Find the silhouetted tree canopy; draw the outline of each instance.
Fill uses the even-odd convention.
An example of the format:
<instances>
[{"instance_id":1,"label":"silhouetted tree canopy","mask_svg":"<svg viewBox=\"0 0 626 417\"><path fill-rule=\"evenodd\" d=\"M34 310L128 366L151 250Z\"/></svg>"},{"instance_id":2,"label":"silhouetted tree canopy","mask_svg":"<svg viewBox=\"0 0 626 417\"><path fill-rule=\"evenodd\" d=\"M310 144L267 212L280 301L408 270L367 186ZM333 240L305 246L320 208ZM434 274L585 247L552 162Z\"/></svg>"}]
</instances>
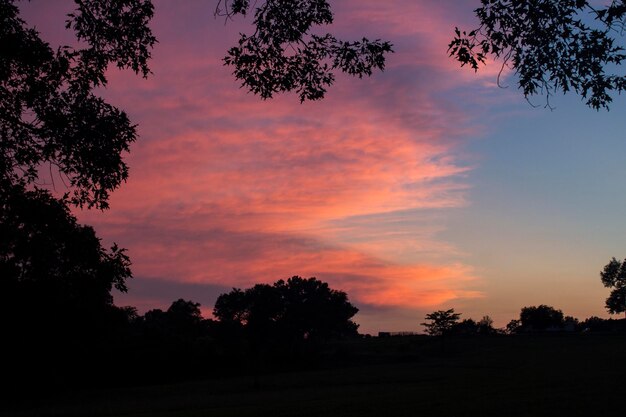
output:
<instances>
[{"instance_id":1,"label":"silhouetted tree canopy","mask_svg":"<svg viewBox=\"0 0 626 417\"><path fill-rule=\"evenodd\" d=\"M70 202L82 206L106 208L109 193L120 185L128 176L128 169L121 156L136 138L136 131L126 114L93 93L93 88L107 85L106 70L112 64L120 68L128 68L147 77L149 71L147 62L150 57L150 49L156 40L147 25L153 14L153 6L149 0L75 0L78 9L67 17L67 28L74 29L80 48L64 46L55 50L18 16L18 9L14 0L0 0L0 172L1 184L23 185L43 182L40 177L42 170L60 182L66 181L73 190Z\"/></svg>"},{"instance_id":2,"label":"silhouetted tree canopy","mask_svg":"<svg viewBox=\"0 0 626 417\"><path fill-rule=\"evenodd\" d=\"M595 109L608 108L614 92L621 93L626 87L626 76L612 73L626 58L625 50L616 39L623 35L626 12L626 0L613 1L607 6L599 8L584 0L481 0L481 6L474 11L480 23L477 28L468 32L456 29L454 38L449 45L449 53L463 65L467 65L475 70L490 57L502 60L502 66L511 68L518 75L518 85L527 98L539 94L546 95L546 105L550 107L550 96L555 93L572 91L580 95L585 100L587 105Z\"/></svg>"},{"instance_id":3,"label":"silhouetted tree canopy","mask_svg":"<svg viewBox=\"0 0 626 417\"><path fill-rule=\"evenodd\" d=\"M178 299L172 303L170 307L165 311L158 309L149 310L138 321L143 332L149 337L159 339L168 339L191 340L201 337L206 336L208 332L208 321L203 318L200 309L200 304L195 302L182 299Z\"/></svg>"},{"instance_id":4,"label":"silhouetted tree canopy","mask_svg":"<svg viewBox=\"0 0 626 417\"><path fill-rule=\"evenodd\" d=\"M254 10L254 31L252 35L240 34L238 45L230 49L224 60L225 64L234 67L233 75L241 82L243 87L265 99L270 98L276 93L296 91L301 101L322 99L328 87L334 83L336 70L361 78L365 75L370 76L375 69L383 70L385 66L385 55L393 50L390 42L378 40L371 41L366 38L355 41L342 40L329 33L321 35L313 33L317 27L332 24L333 18L330 3L325 0L270 0L250 2L249 0L220 0L215 13L229 19L238 14L245 15Z\"/></svg>"},{"instance_id":5,"label":"silhouetted tree canopy","mask_svg":"<svg viewBox=\"0 0 626 417\"><path fill-rule=\"evenodd\" d=\"M421 323L425 328L428 335L435 336L441 336L450 332L455 326L459 325L460 313L455 313L454 309L450 309L446 310L440 310L427 314L424 318L430 322ZM473 320L469 321L465 320L463 326L464 327L471 326L475 326L476 324Z\"/></svg>"},{"instance_id":6,"label":"silhouetted tree canopy","mask_svg":"<svg viewBox=\"0 0 626 417\"><path fill-rule=\"evenodd\" d=\"M434 335L437 335L445 333L449 334L473 336L474 335L489 335L499 333L493 326L493 320L488 316L483 316L478 322L470 318L455 322L452 326L446 329L441 328L436 331ZM430 325L435 323L435 320L441 320L439 317L435 318L427 318L428 319L433 320L432 323L424 324L422 325ZM428 326L426 331L430 334L430 329Z\"/></svg>"},{"instance_id":7,"label":"silhouetted tree canopy","mask_svg":"<svg viewBox=\"0 0 626 417\"><path fill-rule=\"evenodd\" d=\"M3 296L2 308L10 317L15 326L25 325L31 319L38 323L49 322L60 328L66 323L89 322L91 327L97 327L114 306L110 291L115 288L123 292L127 290L126 281L131 277L130 262L124 250L114 245L108 250L104 249L91 227L77 224L76 219L70 212L65 201L59 201L42 190L26 191L20 186L15 186L7 193L7 187L0 187L0 292Z\"/></svg>"},{"instance_id":8,"label":"silhouetted tree canopy","mask_svg":"<svg viewBox=\"0 0 626 417\"><path fill-rule=\"evenodd\" d=\"M320 340L356 335L358 326L351 319L359 310L348 301L346 293L331 289L328 284L313 278L306 279L295 276L286 281L280 280L271 285L265 284L258 284L246 290L234 289L230 292L219 296L216 302L213 314L221 323L238 325L254 336L274 337L285 338L293 341Z\"/></svg>"},{"instance_id":9,"label":"silhouetted tree canopy","mask_svg":"<svg viewBox=\"0 0 626 417\"><path fill-rule=\"evenodd\" d=\"M564 316L562 311L546 305L538 305L540 306L522 307L520 314L520 325L523 330L546 330L552 328L561 328L564 323Z\"/></svg>"},{"instance_id":10,"label":"silhouetted tree canopy","mask_svg":"<svg viewBox=\"0 0 626 417\"><path fill-rule=\"evenodd\" d=\"M505 329L508 334L513 334L518 333L521 329L521 323L519 319L513 319L506 325Z\"/></svg>"},{"instance_id":11,"label":"silhouetted tree canopy","mask_svg":"<svg viewBox=\"0 0 626 417\"><path fill-rule=\"evenodd\" d=\"M610 314L615 314L623 312L626 313L626 259L622 262L613 257L610 262L606 265L600 274L603 285L608 288L612 288L610 295L606 300L606 307Z\"/></svg>"},{"instance_id":12,"label":"silhouetted tree canopy","mask_svg":"<svg viewBox=\"0 0 626 417\"><path fill-rule=\"evenodd\" d=\"M76 10L67 17L66 27L75 32L77 47L65 46L54 49L19 17L18 2L14 0L0 0L0 292L3 298L0 308L0 320L7 340L2 346L12 351L15 363L24 368L17 373L28 379L29 370L41 377L47 367L49 376L72 374L65 367L81 362L110 345L98 342L110 338L136 317L136 311L114 307L111 289L126 291L126 281L131 278L130 261L124 250L115 245L105 250L91 227L79 225L69 209L70 204L107 209L109 194L128 177L128 169L122 157L136 137L135 127L124 113L93 93L94 89L107 85L106 71L112 65L147 76L151 47L156 41L148 26L153 10L150 0L75 0ZM57 200L46 190L39 188L46 183L53 187L63 184L69 192Z\"/></svg>"},{"instance_id":13,"label":"silhouetted tree canopy","mask_svg":"<svg viewBox=\"0 0 626 417\"><path fill-rule=\"evenodd\" d=\"M200 307L200 303L195 303L195 302L182 299L178 299L171 304L167 311L168 315L176 322L194 324L198 323L203 319L201 314Z\"/></svg>"},{"instance_id":14,"label":"silhouetted tree canopy","mask_svg":"<svg viewBox=\"0 0 626 417\"><path fill-rule=\"evenodd\" d=\"M461 321L454 324L447 332L459 335L474 335L478 333L478 324L474 319L468 318L470 319L465 319Z\"/></svg>"},{"instance_id":15,"label":"silhouetted tree canopy","mask_svg":"<svg viewBox=\"0 0 626 417\"><path fill-rule=\"evenodd\" d=\"M481 6L474 11L480 22L477 28L468 32L457 29L447 51L463 65L467 65L475 70L491 56L503 61L503 68L510 67L518 76L518 85L526 98L539 94L546 94L546 105L550 108L550 96L557 92L573 91L581 96L589 106L596 109L609 107L614 92L621 93L626 87L626 76L610 72L626 59L623 48L617 40L624 33L626 10L626 0L616 0L604 7L597 7L585 0L481 0ZM283 91L297 91L301 101L321 99L334 80L333 71L338 70L356 76L371 75L374 69L384 69L386 54L392 52L391 42L378 40L343 41L330 34L318 35L312 33L315 27L332 24L333 18L330 2L326 0L267 0L252 3L248 0L220 0L215 14L229 19L238 14L245 15L254 11L254 31L252 35L241 34L238 45L230 49L224 61L235 68L233 73L246 89L267 99Z\"/></svg>"},{"instance_id":16,"label":"silhouetted tree canopy","mask_svg":"<svg viewBox=\"0 0 626 417\"><path fill-rule=\"evenodd\" d=\"M0 324L4 356L3 375L15 387L32 387L66 382L71 379L95 381L106 366L120 357L111 349L128 328L128 323L137 314L134 309L114 307L111 292L113 288L126 292L126 281L131 277L130 262L124 251L115 245L108 250L103 248L92 227L79 225L69 211L67 201L54 199L46 190L27 191L20 185L8 186L0 187L0 292L2 299L0 306Z\"/></svg>"}]
</instances>

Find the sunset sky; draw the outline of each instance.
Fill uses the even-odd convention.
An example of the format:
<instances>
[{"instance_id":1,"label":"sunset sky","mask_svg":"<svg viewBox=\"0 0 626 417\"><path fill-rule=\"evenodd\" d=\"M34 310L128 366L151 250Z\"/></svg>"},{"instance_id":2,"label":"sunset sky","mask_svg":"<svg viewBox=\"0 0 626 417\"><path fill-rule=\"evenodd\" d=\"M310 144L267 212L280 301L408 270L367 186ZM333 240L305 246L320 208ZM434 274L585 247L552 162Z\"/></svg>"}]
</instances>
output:
<instances>
[{"instance_id":1,"label":"sunset sky","mask_svg":"<svg viewBox=\"0 0 626 417\"><path fill-rule=\"evenodd\" d=\"M385 71L361 80L339 75L323 101L302 104L292 93L264 101L242 89L221 60L240 32L251 32L250 17L228 22L213 16L216 0L157 1L152 28L159 41L153 52L152 75L146 80L132 73L109 70L109 85L102 95L129 114L141 134L127 158L131 179L111 196L109 211L75 211L81 222L92 225L105 242L128 248L135 276L126 295L115 294L116 305L136 305L142 313L151 308L166 308L178 297L200 302L208 318L217 295L232 289L294 276L316 277L345 292L360 311L356 317L361 332L419 331L426 312L454 307L464 318L490 316L502 327L526 305L549 304L581 319L594 315L608 317L603 304L609 291L601 286L599 271L613 257L626 257L626 154L624 98L616 97L610 112L590 110L577 96L555 97L553 112L543 107L543 96L526 102L509 73L497 87L498 63L482 68L478 74L459 66L445 53L455 26L470 29L476 25L472 12L479 0L359 0L334 0L335 24L327 30L344 39L382 38L395 44ZM24 18L55 44L72 42L72 34L64 30L64 15L73 10L71 0L34 0L20 4Z\"/></svg>"}]
</instances>

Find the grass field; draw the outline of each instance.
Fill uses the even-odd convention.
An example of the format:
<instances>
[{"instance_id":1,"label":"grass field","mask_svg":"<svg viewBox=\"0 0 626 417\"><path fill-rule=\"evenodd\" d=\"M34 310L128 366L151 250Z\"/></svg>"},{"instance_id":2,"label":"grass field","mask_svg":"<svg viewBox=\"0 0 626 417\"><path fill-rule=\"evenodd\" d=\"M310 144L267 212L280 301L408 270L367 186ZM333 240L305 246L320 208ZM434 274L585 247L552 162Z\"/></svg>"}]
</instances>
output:
<instances>
[{"instance_id":1,"label":"grass field","mask_svg":"<svg viewBox=\"0 0 626 417\"><path fill-rule=\"evenodd\" d=\"M323 370L268 374L257 377L243 376L156 386L99 390L67 391L46 400L26 400L1 411L2 415L19 417L56 416L198 417L293 416L529 416L605 416L626 411L626 399L624 383L626 376L626 335L587 335L532 335L509 337L450 339L443 341L417 337L360 340L337 346L351 359L350 364Z\"/></svg>"}]
</instances>

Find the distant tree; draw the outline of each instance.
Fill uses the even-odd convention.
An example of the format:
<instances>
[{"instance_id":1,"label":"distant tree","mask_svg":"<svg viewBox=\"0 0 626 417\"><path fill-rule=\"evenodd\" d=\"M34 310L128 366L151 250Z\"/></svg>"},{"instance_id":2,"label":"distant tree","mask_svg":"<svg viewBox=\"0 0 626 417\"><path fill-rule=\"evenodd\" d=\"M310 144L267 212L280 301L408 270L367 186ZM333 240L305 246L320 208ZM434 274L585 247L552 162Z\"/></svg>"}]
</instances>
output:
<instances>
[{"instance_id":1,"label":"distant tree","mask_svg":"<svg viewBox=\"0 0 626 417\"><path fill-rule=\"evenodd\" d=\"M514 319L513 318L506 326L506 333L510 334L514 334L518 333L521 329L521 324L520 320Z\"/></svg>"},{"instance_id":2,"label":"distant tree","mask_svg":"<svg viewBox=\"0 0 626 417\"><path fill-rule=\"evenodd\" d=\"M502 68L509 67L518 75L518 85L526 98L539 94L546 94L546 106L550 107L550 98L554 93L573 91L586 100L586 104L595 109L608 108L612 100L612 92L620 93L626 89L626 76L606 72L616 70L626 59L625 50L615 38L624 34L626 10L626 0L616 0L604 7L597 7L587 0L481 0L481 6L474 11L480 22L479 27L468 32L456 29L454 38L449 45L449 53L461 63L475 70L490 57L502 60Z\"/></svg>"},{"instance_id":3,"label":"distant tree","mask_svg":"<svg viewBox=\"0 0 626 417\"><path fill-rule=\"evenodd\" d=\"M601 330L607 320L600 318L596 316L591 316L583 321L580 325L581 329L585 332Z\"/></svg>"},{"instance_id":4,"label":"distant tree","mask_svg":"<svg viewBox=\"0 0 626 417\"><path fill-rule=\"evenodd\" d=\"M446 332L450 334L463 335L488 335L497 333L497 330L493 328L493 320L488 316L484 316L478 322L470 318L462 320L453 324L451 328Z\"/></svg>"},{"instance_id":5,"label":"distant tree","mask_svg":"<svg viewBox=\"0 0 626 417\"><path fill-rule=\"evenodd\" d=\"M522 307L520 314L520 321L522 329L527 330L546 330L550 328L562 328L564 321L564 316L562 311L546 305L538 305L540 306Z\"/></svg>"},{"instance_id":6,"label":"distant tree","mask_svg":"<svg viewBox=\"0 0 626 417\"><path fill-rule=\"evenodd\" d=\"M358 325L350 319L359 311L348 300L346 293L332 289L325 283L314 278L305 279L295 276L286 281L280 280L271 285L265 284L258 284L246 290L234 289L230 292L219 296L216 302L213 314L220 322L234 324L244 329L250 334L284 338L294 341L317 341L348 336L357 334Z\"/></svg>"},{"instance_id":7,"label":"distant tree","mask_svg":"<svg viewBox=\"0 0 626 417\"><path fill-rule=\"evenodd\" d=\"M420 323L425 327L427 333L432 336L441 336L449 332L458 322L461 315L460 313L455 313L453 308L446 310L440 310L426 315L425 319L431 322Z\"/></svg>"},{"instance_id":8,"label":"distant tree","mask_svg":"<svg viewBox=\"0 0 626 417\"><path fill-rule=\"evenodd\" d=\"M563 328L568 331L571 331L578 330L580 324L578 319L572 316L565 316L563 320Z\"/></svg>"},{"instance_id":9,"label":"distant tree","mask_svg":"<svg viewBox=\"0 0 626 417\"><path fill-rule=\"evenodd\" d=\"M610 314L617 314L623 312L626 314L626 259L622 262L613 257L610 262L606 265L600 274L603 285L608 288L613 288L609 296L606 300L606 308Z\"/></svg>"},{"instance_id":10,"label":"distant tree","mask_svg":"<svg viewBox=\"0 0 626 417\"><path fill-rule=\"evenodd\" d=\"M184 323L197 324L203 319L200 308L200 303L196 303L192 301L185 300L181 298L173 302L167 311L168 316L175 322Z\"/></svg>"},{"instance_id":11,"label":"distant tree","mask_svg":"<svg viewBox=\"0 0 626 417\"><path fill-rule=\"evenodd\" d=\"M577 326L584 332L622 332L626 331L626 321L618 319L604 319L594 316L593 316L586 319Z\"/></svg>"},{"instance_id":12,"label":"distant tree","mask_svg":"<svg viewBox=\"0 0 626 417\"><path fill-rule=\"evenodd\" d=\"M150 310L145 313L142 319L142 327L149 337L165 338L194 339L207 332L207 327L202 316L199 303L182 299L178 299L172 303L166 311L159 309Z\"/></svg>"},{"instance_id":13,"label":"distant tree","mask_svg":"<svg viewBox=\"0 0 626 417\"><path fill-rule=\"evenodd\" d=\"M478 334L478 330L479 328L477 322L470 318L469 319L465 319L461 321L454 324L447 332L451 334L462 335L474 335Z\"/></svg>"},{"instance_id":14,"label":"distant tree","mask_svg":"<svg viewBox=\"0 0 626 417\"><path fill-rule=\"evenodd\" d=\"M480 321L477 322L477 333L485 335L490 334L494 334L498 332L493 326L494 323L492 318L487 315L482 317Z\"/></svg>"}]
</instances>

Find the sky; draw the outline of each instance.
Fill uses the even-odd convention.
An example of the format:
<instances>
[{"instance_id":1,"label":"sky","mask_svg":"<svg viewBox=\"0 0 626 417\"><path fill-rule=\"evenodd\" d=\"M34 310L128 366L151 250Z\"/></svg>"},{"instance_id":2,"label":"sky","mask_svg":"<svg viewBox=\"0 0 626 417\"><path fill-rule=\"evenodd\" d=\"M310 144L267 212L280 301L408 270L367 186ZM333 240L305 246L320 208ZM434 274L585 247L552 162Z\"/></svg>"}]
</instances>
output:
<instances>
[{"instance_id":1,"label":"sky","mask_svg":"<svg viewBox=\"0 0 626 417\"><path fill-rule=\"evenodd\" d=\"M500 66L492 62L477 73L459 66L445 53L455 26L471 29L476 24L472 12L478 1L346 0L332 2L336 22L327 30L344 39L385 39L395 44L384 71L362 80L341 75L322 101L300 104L297 95L287 94L265 101L242 89L221 60L240 32L251 32L250 17L227 22L213 16L216 0L157 1L151 26L159 41L154 50L149 79L115 69L108 70L109 86L98 93L129 114L140 136L125 159L130 167L130 180L111 195L109 211L75 210L80 222L93 225L105 244L115 242L128 249L134 270L128 294L114 294L117 305L135 305L141 313L154 308L164 309L180 297L201 303L204 316L209 318L217 296L235 287L242 288L295 276L316 277L345 292L360 311L355 318L364 334L385 331L421 331L425 313L453 307L463 318L491 316L498 327L517 317L522 306L549 304L581 319L594 315L608 318L603 305L609 291L601 286L599 271L613 257L626 257L626 190L625 99L617 96L609 112L591 110L576 96L555 97L552 111L543 107L544 97L534 97L532 107L516 88L514 75L506 72L500 87L495 83ZM35 25L52 44L71 43L71 33L64 31L64 15L73 9L68 0L35 0L21 4L24 20Z\"/></svg>"}]
</instances>

